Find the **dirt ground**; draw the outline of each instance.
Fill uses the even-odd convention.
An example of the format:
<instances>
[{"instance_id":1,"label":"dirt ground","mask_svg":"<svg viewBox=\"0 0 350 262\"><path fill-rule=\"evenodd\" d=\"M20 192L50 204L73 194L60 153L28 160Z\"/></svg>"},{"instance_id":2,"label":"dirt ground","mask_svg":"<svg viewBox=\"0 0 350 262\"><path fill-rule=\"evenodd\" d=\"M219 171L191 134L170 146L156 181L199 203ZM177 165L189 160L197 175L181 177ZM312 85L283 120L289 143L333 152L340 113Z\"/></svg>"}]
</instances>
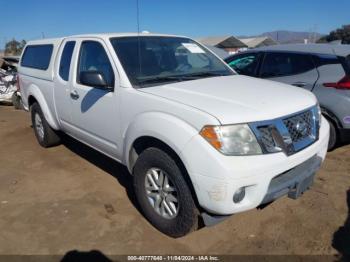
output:
<instances>
[{"instance_id":1,"label":"dirt ground","mask_svg":"<svg viewBox=\"0 0 350 262\"><path fill-rule=\"evenodd\" d=\"M63 145L48 149L41 148L36 141L30 123L30 117L27 112L15 110L10 106L0 106L0 254L58 254L63 255L72 250L86 251L98 250L107 256L121 254L280 254L343 254L350 251L349 227L350 183L350 146L343 146L330 153L318 174L314 187L297 200L283 198L261 210L255 210L235 215L218 225L208 228L203 228L181 239L172 239L159 232L149 224L137 209L133 196L130 177L125 167L72 139L65 139Z\"/></svg>"}]
</instances>

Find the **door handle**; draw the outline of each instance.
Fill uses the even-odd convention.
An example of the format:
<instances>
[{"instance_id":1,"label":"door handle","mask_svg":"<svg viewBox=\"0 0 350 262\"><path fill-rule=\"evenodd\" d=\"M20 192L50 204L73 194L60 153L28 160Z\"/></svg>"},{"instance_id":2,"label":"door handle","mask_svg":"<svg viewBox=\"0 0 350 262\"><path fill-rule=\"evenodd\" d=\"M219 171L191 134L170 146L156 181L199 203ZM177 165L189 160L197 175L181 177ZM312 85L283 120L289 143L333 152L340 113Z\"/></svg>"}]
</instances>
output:
<instances>
[{"instance_id":1,"label":"door handle","mask_svg":"<svg viewBox=\"0 0 350 262\"><path fill-rule=\"evenodd\" d=\"M75 90L71 91L70 94L71 98L75 100L79 98L79 95L77 91Z\"/></svg>"},{"instance_id":2,"label":"door handle","mask_svg":"<svg viewBox=\"0 0 350 262\"><path fill-rule=\"evenodd\" d=\"M306 86L308 84L305 82L296 82L292 84L293 86L302 87Z\"/></svg>"}]
</instances>

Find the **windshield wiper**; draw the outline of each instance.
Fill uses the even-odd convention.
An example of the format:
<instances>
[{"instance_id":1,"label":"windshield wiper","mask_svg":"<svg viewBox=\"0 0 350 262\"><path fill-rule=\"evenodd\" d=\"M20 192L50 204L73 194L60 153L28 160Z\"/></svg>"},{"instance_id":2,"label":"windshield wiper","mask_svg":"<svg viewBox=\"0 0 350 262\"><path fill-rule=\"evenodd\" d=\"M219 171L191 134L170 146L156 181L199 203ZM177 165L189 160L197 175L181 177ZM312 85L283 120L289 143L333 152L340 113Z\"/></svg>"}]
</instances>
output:
<instances>
[{"instance_id":1,"label":"windshield wiper","mask_svg":"<svg viewBox=\"0 0 350 262\"><path fill-rule=\"evenodd\" d=\"M204 77L209 77L224 76L228 74L226 74L215 72L196 72L198 73L194 73L183 75L181 77L186 79L190 78L194 79Z\"/></svg>"},{"instance_id":2,"label":"windshield wiper","mask_svg":"<svg viewBox=\"0 0 350 262\"><path fill-rule=\"evenodd\" d=\"M173 81L182 81L182 76L158 76L156 77L146 78L142 79L138 79L138 83L142 85L143 84L157 83Z\"/></svg>"},{"instance_id":3,"label":"windshield wiper","mask_svg":"<svg viewBox=\"0 0 350 262\"><path fill-rule=\"evenodd\" d=\"M225 76L226 74L215 72L198 72L196 73L187 74L181 75L161 76L160 76L137 79L139 85L142 87L142 85L147 84L159 83L168 82L179 82L183 81L194 80L200 78L208 77Z\"/></svg>"}]
</instances>

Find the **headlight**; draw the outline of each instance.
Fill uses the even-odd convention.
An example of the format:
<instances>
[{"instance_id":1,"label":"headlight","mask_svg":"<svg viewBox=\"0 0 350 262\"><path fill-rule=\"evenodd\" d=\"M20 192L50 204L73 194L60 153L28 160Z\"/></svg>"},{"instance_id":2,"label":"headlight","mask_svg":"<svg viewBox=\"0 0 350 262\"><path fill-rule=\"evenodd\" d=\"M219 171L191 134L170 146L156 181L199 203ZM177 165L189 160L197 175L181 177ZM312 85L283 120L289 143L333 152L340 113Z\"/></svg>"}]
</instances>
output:
<instances>
[{"instance_id":1,"label":"headlight","mask_svg":"<svg viewBox=\"0 0 350 262\"><path fill-rule=\"evenodd\" d=\"M257 141L255 136L247 124L239 124L237 125L213 126L206 126L200 131L200 135L205 139L215 148L219 151L226 155L251 155L262 154L261 148Z\"/></svg>"}]
</instances>

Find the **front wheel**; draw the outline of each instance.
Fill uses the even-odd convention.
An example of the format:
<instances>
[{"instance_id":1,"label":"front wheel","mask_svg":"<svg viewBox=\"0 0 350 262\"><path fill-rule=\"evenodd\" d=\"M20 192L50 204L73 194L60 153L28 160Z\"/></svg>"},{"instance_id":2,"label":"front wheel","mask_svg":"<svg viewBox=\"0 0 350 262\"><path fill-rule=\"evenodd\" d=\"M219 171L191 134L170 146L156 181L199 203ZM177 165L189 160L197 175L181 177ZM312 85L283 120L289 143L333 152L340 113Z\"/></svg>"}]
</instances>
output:
<instances>
[{"instance_id":1,"label":"front wheel","mask_svg":"<svg viewBox=\"0 0 350 262\"><path fill-rule=\"evenodd\" d=\"M134 180L134 188L137 200L146 218L160 231L172 237L180 237L185 235L196 228L198 220L197 210L189 187L181 171L175 161L165 152L157 148L148 148L142 152L138 158L133 170Z\"/></svg>"},{"instance_id":2,"label":"front wheel","mask_svg":"<svg viewBox=\"0 0 350 262\"><path fill-rule=\"evenodd\" d=\"M60 142L60 138L56 132L56 131L51 128L45 118L41 109L41 108L38 103L34 103L31 107L31 114L32 124L36 138L41 146L46 148L51 146L58 145Z\"/></svg>"}]
</instances>

